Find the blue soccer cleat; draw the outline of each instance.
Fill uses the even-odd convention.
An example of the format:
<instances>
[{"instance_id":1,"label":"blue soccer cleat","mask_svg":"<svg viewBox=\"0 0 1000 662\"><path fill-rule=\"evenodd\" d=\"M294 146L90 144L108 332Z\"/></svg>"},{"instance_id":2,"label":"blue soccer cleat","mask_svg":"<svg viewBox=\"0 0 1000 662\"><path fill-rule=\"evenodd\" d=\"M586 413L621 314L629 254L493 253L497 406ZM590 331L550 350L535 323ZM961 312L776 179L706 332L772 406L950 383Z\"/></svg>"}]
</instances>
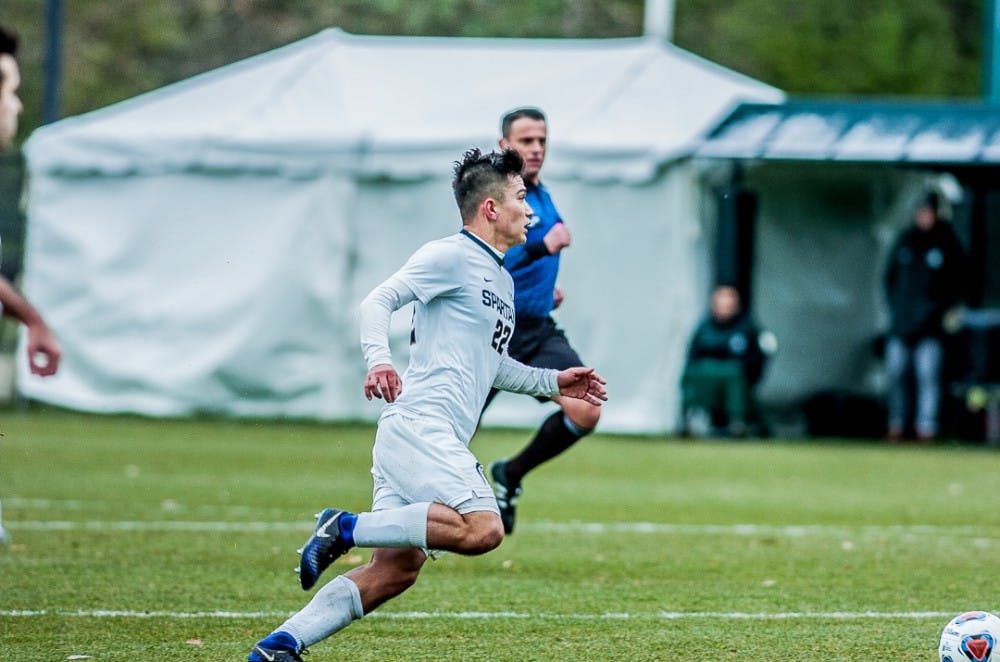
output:
<instances>
[{"instance_id":1,"label":"blue soccer cleat","mask_svg":"<svg viewBox=\"0 0 1000 662\"><path fill-rule=\"evenodd\" d=\"M247 658L248 662L304 662L297 652L298 643L290 634L283 632L275 632L256 644Z\"/></svg>"},{"instance_id":2,"label":"blue soccer cleat","mask_svg":"<svg viewBox=\"0 0 1000 662\"><path fill-rule=\"evenodd\" d=\"M299 570L300 582L303 590L308 590L313 587L321 574L330 564L346 552L352 545L346 542L340 533L339 524L340 517L346 512L332 508L328 508L317 515L318 522L314 531L301 550Z\"/></svg>"}]
</instances>

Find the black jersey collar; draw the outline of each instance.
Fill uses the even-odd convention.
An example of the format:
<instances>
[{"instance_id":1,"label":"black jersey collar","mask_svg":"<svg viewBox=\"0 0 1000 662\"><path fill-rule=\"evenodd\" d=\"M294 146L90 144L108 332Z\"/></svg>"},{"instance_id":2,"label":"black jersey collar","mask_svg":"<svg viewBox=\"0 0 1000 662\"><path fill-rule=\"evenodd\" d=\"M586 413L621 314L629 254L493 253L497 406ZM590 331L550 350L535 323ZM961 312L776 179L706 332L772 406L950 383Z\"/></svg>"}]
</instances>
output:
<instances>
[{"instance_id":1,"label":"black jersey collar","mask_svg":"<svg viewBox=\"0 0 1000 662\"><path fill-rule=\"evenodd\" d=\"M503 255L489 245L477 236L463 228L461 234L465 235L482 248L493 260L497 262L498 266L503 266Z\"/></svg>"}]
</instances>

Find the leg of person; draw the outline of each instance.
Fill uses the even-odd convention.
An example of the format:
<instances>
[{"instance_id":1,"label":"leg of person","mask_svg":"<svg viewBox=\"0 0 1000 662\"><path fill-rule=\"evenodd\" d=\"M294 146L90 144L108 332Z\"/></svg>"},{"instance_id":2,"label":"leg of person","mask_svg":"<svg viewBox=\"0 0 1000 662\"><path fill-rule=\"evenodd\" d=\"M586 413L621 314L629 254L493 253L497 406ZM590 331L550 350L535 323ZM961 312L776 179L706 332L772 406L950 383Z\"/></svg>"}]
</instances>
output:
<instances>
[{"instance_id":1,"label":"leg of person","mask_svg":"<svg viewBox=\"0 0 1000 662\"><path fill-rule=\"evenodd\" d=\"M504 527L505 533L509 534L513 532L515 522L517 501L523 491L521 481L528 472L564 452L585 436L592 432L599 419L600 409L584 401L570 398L554 397L553 401L557 402L561 408L546 419L532 440L514 458L497 460L489 468Z\"/></svg>"},{"instance_id":2,"label":"leg of person","mask_svg":"<svg viewBox=\"0 0 1000 662\"><path fill-rule=\"evenodd\" d=\"M731 436L742 437L747 433L747 415L749 396L749 390L741 362L734 360L719 361L717 368L719 380L723 387L728 427L728 432Z\"/></svg>"},{"instance_id":3,"label":"leg of person","mask_svg":"<svg viewBox=\"0 0 1000 662\"><path fill-rule=\"evenodd\" d=\"M890 336L887 340L885 350L885 366L887 382L887 395L888 425L887 437L890 442L897 442L902 439L905 429L907 402L906 373L909 361L909 349L900 337Z\"/></svg>"},{"instance_id":4,"label":"leg of person","mask_svg":"<svg viewBox=\"0 0 1000 662\"><path fill-rule=\"evenodd\" d=\"M305 607L288 619L274 631L255 645L248 657L248 662L301 662L300 654L309 646L336 633L365 614L358 584L350 578L350 573L335 578L322 587ZM382 565L393 566L397 573L402 574L406 568L405 562L414 560L406 557L423 556L422 550L417 549L395 550L400 558L387 558ZM391 570L386 569L384 573L388 581L393 576ZM375 565L378 549L371 560ZM416 573L422 563L422 559L416 566Z\"/></svg>"},{"instance_id":5,"label":"leg of person","mask_svg":"<svg viewBox=\"0 0 1000 662\"><path fill-rule=\"evenodd\" d=\"M684 404L682 410L683 419L682 424L686 432L696 437L706 436L711 432L712 424L712 412L716 405L718 387L716 375L708 367L705 361L693 361L686 366L682 384L682 395Z\"/></svg>"},{"instance_id":6,"label":"leg of person","mask_svg":"<svg viewBox=\"0 0 1000 662\"><path fill-rule=\"evenodd\" d=\"M4 528L2 522L2 503L0 503L0 544L7 544L10 540L9 534L7 532Z\"/></svg>"},{"instance_id":7,"label":"leg of person","mask_svg":"<svg viewBox=\"0 0 1000 662\"><path fill-rule=\"evenodd\" d=\"M551 399L560 406L560 410L553 413L545 420L533 439L529 443L518 455L506 461L504 469L505 482L509 486L519 486L524 476L533 469L564 452L583 437L592 432L598 421L600 414L600 408L578 399L556 396Z\"/></svg>"},{"instance_id":8,"label":"leg of person","mask_svg":"<svg viewBox=\"0 0 1000 662\"><path fill-rule=\"evenodd\" d=\"M375 548L370 562L335 578L322 587L304 608L255 645L248 662L299 661L302 650L331 636L406 590L414 584L429 553L426 548L409 547ZM427 542L435 549L469 555L483 554L496 548L503 539L502 526L491 498L489 505L492 510L461 513L441 504L432 504L428 511L427 528ZM482 505L469 501L467 507L482 507Z\"/></svg>"},{"instance_id":9,"label":"leg of person","mask_svg":"<svg viewBox=\"0 0 1000 662\"><path fill-rule=\"evenodd\" d=\"M402 593L414 584L427 557L426 550L415 548L376 548L370 562L335 578L322 587L308 604L255 646L248 662L267 662L271 660L299 660L298 654L314 644L335 634L388 600ZM292 657L275 657L278 655L295 655Z\"/></svg>"},{"instance_id":10,"label":"leg of person","mask_svg":"<svg viewBox=\"0 0 1000 662\"><path fill-rule=\"evenodd\" d=\"M580 439L593 431L599 420L601 408L577 399L557 396L552 398L561 408L546 419L532 440L515 457L495 461L489 469L506 534L513 532L515 522L517 500L522 492L521 483L525 475L538 466L564 452ZM563 332L550 320L543 331L546 335L531 358L525 362L532 366L562 370L571 367L584 365L577 353L569 344Z\"/></svg>"},{"instance_id":11,"label":"leg of person","mask_svg":"<svg viewBox=\"0 0 1000 662\"><path fill-rule=\"evenodd\" d=\"M303 590L310 589L324 570L335 560L353 546L376 548L427 547L465 554L483 553L479 549L488 543L495 547L502 539L502 532L492 530L483 520L476 518L471 521L460 513L487 510L499 515L492 491L475 456L457 439L447 423L394 412L380 421L373 450L374 505L372 512L355 514L329 507L321 513L315 531L302 548L299 571Z\"/></svg>"},{"instance_id":12,"label":"leg of person","mask_svg":"<svg viewBox=\"0 0 1000 662\"><path fill-rule=\"evenodd\" d=\"M322 517L302 552L304 557L317 539L322 546L334 545L345 550L355 545L376 548L369 563L336 578L321 588L310 603L255 646L249 661L298 661L301 650L335 633L413 585L429 553L428 547L468 555L486 553L500 544L503 534L497 506L481 467L472 455L446 428L424 425L400 415L382 419L373 453L373 511L356 514L330 509L335 515ZM316 578L327 567L328 563L311 571ZM318 558L329 558L321 549ZM412 433L413 442L404 436Z\"/></svg>"},{"instance_id":13,"label":"leg of person","mask_svg":"<svg viewBox=\"0 0 1000 662\"><path fill-rule=\"evenodd\" d=\"M938 434L938 418L941 392L942 344L937 338L925 338L918 343L914 350L914 366L916 382L916 408L915 427L918 440L925 442L933 441Z\"/></svg>"}]
</instances>

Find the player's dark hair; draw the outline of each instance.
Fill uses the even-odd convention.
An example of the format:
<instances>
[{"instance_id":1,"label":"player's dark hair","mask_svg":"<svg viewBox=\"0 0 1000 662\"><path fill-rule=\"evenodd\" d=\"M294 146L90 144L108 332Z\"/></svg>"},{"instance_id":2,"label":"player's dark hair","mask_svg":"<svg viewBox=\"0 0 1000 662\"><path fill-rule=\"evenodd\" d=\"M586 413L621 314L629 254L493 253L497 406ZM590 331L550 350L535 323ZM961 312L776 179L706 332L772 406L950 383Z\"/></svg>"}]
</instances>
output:
<instances>
[{"instance_id":1,"label":"player's dark hair","mask_svg":"<svg viewBox=\"0 0 1000 662\"><path fill-rule=\"evenodd\" d=\"M537 107L526 106L513 109L504 114L501 120L500 127L502 137L509 138L510 130L513 123L517 120L525 117L543 122L547 121L544 113Z\"/></svg>"},{"instance_id":2,"label":"player's dark hair","mask_svg":"<svg viewBox=\"0 0 1000 662\"><path fill-rule=\"evenodd\" d=\"M18 46L18 39L16 34L0 25L0 54L8 54L15 58ZM0 81L2 81L3 75L1 70L0 73Z\"/></svg>"},{"instance_id":3,"label":"player's dark hair","mask_svg":"<svg viewBox=\"0 0 1000 662\"><path fill-rule=\"evenodd\" d=\"M6 53L16 57L18 45L18 38L16 34L10 30L0 25L0 53Z\"/></svg>"},{"instance_id":4,"label":"player's dark hair","mask_svg":"<svg viewBox=\"0 0 1000 662\"><path fill-rule=\"evenodd\" d=\"M478 206L488 197L501 201L512 176L519 176L524 166L523 158L515 151L509 148L500 152L495 151L485 154L476 147L465 152L461 160L455 162L454 175L452 186L455 198L464 224L471 222L475 216Z\"/></svg>"}]
</instances>

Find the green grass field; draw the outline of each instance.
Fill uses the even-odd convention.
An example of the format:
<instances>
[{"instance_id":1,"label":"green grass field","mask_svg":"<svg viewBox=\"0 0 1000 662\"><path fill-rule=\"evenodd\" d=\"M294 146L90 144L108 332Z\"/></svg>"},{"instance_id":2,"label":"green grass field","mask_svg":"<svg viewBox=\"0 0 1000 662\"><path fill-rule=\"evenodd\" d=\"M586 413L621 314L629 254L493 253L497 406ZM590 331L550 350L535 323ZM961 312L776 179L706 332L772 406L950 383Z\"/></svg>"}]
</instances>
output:
<instances>
[{"instance_id":1,"label":"green grass field","mask_svg":"<svg viewBox=\"0 0 1000 662\"><path fill-rule=\"evenodd\" d=\"M696 442L598 435L528 477L517 532L492 553L472 559L451 555L427 565L416 587L312 650L308 660L935 660L938 635L949 616L973 608L1000 612L1000 453L965 446L888 447L872 442ZM0 411L0 498L13 543L0 548L0 660L203 660L244 660L249 647L310 597L297 586L295 550L311 532L312 513L326 504L365 510L370 498L369 460L373 427L270 422L172 421L93 416L34 409L22 412ZM517 450L528 432L485 430L472 443L483 464ZM366 549L335 563L328 576L367 560Z\"/></svg>"}]
</instances>

